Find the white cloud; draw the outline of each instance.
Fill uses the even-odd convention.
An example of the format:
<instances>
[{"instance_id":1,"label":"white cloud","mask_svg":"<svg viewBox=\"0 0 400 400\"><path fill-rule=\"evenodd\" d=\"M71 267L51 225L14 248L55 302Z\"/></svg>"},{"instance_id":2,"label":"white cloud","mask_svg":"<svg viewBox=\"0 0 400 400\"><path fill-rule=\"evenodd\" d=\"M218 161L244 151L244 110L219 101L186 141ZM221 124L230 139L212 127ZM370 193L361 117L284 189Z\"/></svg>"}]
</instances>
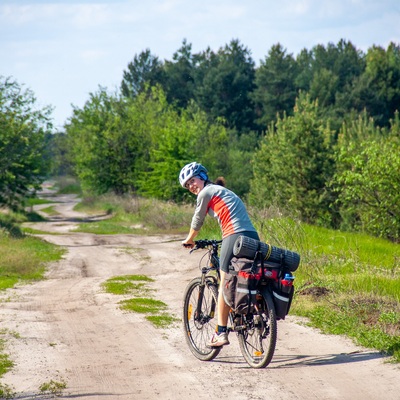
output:
<instances>
[{"instance_id":1,"label":"white cloud","mask_svg":"<svg viewBox=\"0 0 400 400\"><path fill-rule=\"evenodd\" d=\"M96 62L106 57L109 53L103 50L89 49L91 50L85 50L80 52L80 56L84 62L93 63L91 62Z\"/></svg>"},{"instance_id":2,"label":"white cloud","mask_svg":"<svg viewBox=\"0 0 400 400\"><path fill-rule=\"evenodd\" d=\"M75 5L70 8L70 10L68 6L62 6L67 7L73 24L78 28L83 29L90 29L94 27L104 25L109 19L110 14L108 5L96 4L78 4L80 5Z\"/></svg>"}]
</instances>

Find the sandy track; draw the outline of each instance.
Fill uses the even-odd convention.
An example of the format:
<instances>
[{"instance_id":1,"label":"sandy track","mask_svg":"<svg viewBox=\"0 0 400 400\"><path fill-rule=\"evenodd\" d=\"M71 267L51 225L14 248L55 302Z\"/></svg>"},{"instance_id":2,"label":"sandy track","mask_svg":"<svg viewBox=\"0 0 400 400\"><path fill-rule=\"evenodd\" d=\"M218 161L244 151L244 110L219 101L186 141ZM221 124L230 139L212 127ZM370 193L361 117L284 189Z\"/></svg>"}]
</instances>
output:
<instances>
[{"instance_id":1,"label":"sandy track","mask_svg":"<svg viewBox=\"0 0 400 400\"><path fill-rule=\"evenodd\" d=\"M385 363L386 359L374 351L358 347L342 337L323 335L301 324L301 320L291 317L279 322L277 350L270 366L264 370L252 370L242 359L236 339L232 336L231 345L226 347L213 362L200 362L192 356L185 343L180 323L168 330L155 328L140 315L122 312L116 303L123 298L105 293L100 285L111 276L140 273L153 277L154 296L168 304L171 313L180 318L183 292L187 282L198 274L197 264L202 254L188 255L187 250L181 248L178 237L171 236L99 235L69 232L84 215L72 211L76 200L70 196L62 196L55 208L61 215L48 222L34 224L36 229L59 234L40 235L44 240L67 247L68 252L61 262L50 266L46 280L7 291L0 296L0 327L19 334L8 337L8 351L16 367L2 378L1 383L13 386L20 399L46 398L38 394L40 385L51 380L68 383L61 398L92 399L216 399L232 397L238 400L263 399L307 399L396 400L400 398L400 367Z\"/></svg>"}]
</instances>

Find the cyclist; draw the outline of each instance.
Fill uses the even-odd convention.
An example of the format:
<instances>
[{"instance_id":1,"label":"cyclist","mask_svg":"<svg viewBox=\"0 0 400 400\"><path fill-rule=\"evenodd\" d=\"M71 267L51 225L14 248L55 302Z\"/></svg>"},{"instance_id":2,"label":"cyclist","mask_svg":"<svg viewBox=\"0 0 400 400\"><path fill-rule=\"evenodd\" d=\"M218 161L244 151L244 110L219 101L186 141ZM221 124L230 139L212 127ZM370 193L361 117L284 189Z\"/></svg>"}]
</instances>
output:
<instances>
[{"instance_id":1,"label":"cyclist","mask_svg":"<svg viewBox=\"0 0 400 400\"><path fill-rule=\"evenodd\" d=\"M223 186L214 183L209 180L206 168L195 161L184 166L180 172L179 179L181 186L187 189L197 196L197 205L192 220L190 230L186 238L182 243L183 246L193 248L195 244L194 239L198 234L202 226L207 213L218 220L222 233L222 243L220 253L220 265L221 279L220 288L218 296L217 329L208 343L208 347L218 347L229 344L227 325L230 307L224 302L222 291L222 285L224 281L225 275L228 271L230 262L233 256L233 249L235 241L240 234L254 239L259 240L259 236L252 223L249 217L245 206L241 199L234 193Z\"/></svg>"}]
</instances>

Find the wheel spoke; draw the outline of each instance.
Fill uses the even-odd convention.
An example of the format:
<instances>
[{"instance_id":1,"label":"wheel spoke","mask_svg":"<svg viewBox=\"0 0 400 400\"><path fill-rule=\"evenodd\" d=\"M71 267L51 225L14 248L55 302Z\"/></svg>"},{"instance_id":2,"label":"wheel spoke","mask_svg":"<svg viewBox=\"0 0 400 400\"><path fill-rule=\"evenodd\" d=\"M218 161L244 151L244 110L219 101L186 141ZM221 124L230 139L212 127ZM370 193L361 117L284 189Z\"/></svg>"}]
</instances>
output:
<instances>
[{"instance_id":1,"label":"wheel spoke","mask_svg":"<svg viewBox=\"0 0 400 400\"><path fill-rule=\"evenodd\" d=\"M272 359L275 349L277 333L277 326L274 306L270 295L266 294L261 304L259 313L252 316L248 316L246 320L247 329L244 330L238 333L239 344L244 358L249 365L254 368L263 368L269 364Z\"/></svg>"}]
</instances>

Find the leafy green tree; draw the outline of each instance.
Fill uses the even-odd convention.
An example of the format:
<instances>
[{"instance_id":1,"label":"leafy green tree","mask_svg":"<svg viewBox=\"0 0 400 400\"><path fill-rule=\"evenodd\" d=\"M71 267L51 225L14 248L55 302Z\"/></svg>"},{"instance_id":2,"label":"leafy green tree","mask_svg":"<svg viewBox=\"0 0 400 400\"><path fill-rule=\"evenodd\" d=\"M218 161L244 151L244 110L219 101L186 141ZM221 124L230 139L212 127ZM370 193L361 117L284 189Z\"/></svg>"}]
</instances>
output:
<instances>
[{"instance_id":1,"label":"leafy green tree","mask_svg":"<svg viewBox=\"0 0 400 400\"><path fill-rule=\"evenodd\" d=\"M390 140L377 140L373 141L352 142L348 148L342 147L339 156L339 163L348 164L348 168L341 171L336 177L336 181L340 189L339 200L341 202L344 213L351 214L353 224L352 228L395 241L400 241L400 143Z\"/></svg>"},{"instance_id":2,"label":"leafy green tree","mask_svg":"<svg viewBox=\"0 0 400 400\"><path fill-rule=\"evenodd\" d=\"M75 108L70 122L66 127L73 158L75 171L81 182L83 190L96 193L104 193L110 191L118 194L136 191L137 167L142 161L142 153L146 150L147 132L140 123L144 117L145 109L140 112L132 113L126 102L108 94L105 89L101 88L98 92L90 95L90 99L82 109ZM146 95L144 93L138 97L139 101Z\"/></svg>"},{"instance_id":3,"label":"leafy green tree","mask_svg":"<svg viewBox=\"0 0 400 400\"><path fill-rule=\"evenodd\" d=\"M186 40L184 40L181 48L173 54L173 61L165 61L164 69L165 73L165 85L163 85L165 92L166 90L168 101L171 103L175 102L179 108L186 108L191 100L193 99L193 94L195 82L195 74L193 62L193 57L191 51L191 44L188 44Z\"/></svg>"},{"instance_id":4,"label":"leafy green tree","mask_svg":"<svg viewBox=\"0 0 400 400\"><path fill-rule=\"evenodd\" d=\"M326 46L320 45L315 46L312 50L312 62L311 66L312 74L312 78L310 82L309 91L312 100L318 99L320 109L326 119L330 119L331 127L336 130L339 130L344 118L351 110L350 94L353 89L354 83L364 71L365 67L365 62L363 53L355 48L351 42L340 40L337 45L330 43Z\"/></svg>"},{"instance_id":5,"label":"leafy green tree","mask_svg":"<svg viewBox=\"0 0 400 400\"><path fill-rule=\"evenodd\" d=\"M296 58L296 64L297 74L294 80L295 86L298 91L308 92L309 90L313 75L312 67L313 59L313 52L310 50L302 49Z\"/></svg>"},{"instance_id":6,"label":"leafy green tree","mask_svg":"<svg viewBox=\"0 0 400 400\"><path fill-rule=\"evenodd\" d=\"M333 172L332 147L331 139L332 133L320 115L317 101L311 101L308 95L301 94L296 102L293 116L279 117L275 125L271 125L261 142L260 148L256 153L253 160L254 177L251 183L249 198L252 204L261 207L275 206L299 213L302 219L307 222L328 225L332 222L329 207L332 200L326 184L330 179Z\"/></svg>"},{"instance_id":7,"label":"leafy green tree","mask_svg":"<svg viewBox=\"0 0 400 400\"><path fill-rule=\"evenodd\" d=\"M46 176L48 170L47 159L45 155L45 137L51 130L50 116L52 108L46 107L42 109L37 107L36 100L32 91L28 89L24 90L22 86L11 78L0 77L0 207L8 207L12 209L20 209L23 204L23 200L39 188Z\"/></svg>"},{"instance_id":8,"label":"leafy green tree","mask_svg":"<svg viewBox=\"0 0 400 400\"><path fill-rule=\"evenodd\" d=\"M322 68L315 72L312 79L310 87L309 93L312 99L317 99L320 106L324 107L328 107L332 105L335 101L335 96L338 90L338 83L339 79L337 75L329 69Z\"/></svg>"},{"instance_id":9,"label":"leafy green tree","mask_svg":"<svg viewBox=\"0 0 400 400\"><path fill-rule=\"evenodd\" d=\"M169 200L181 200L187 196L187 191L182 190L179 185L178 176L180 169L187 163L194 161L202 162L206 166L211 176L224 170L224 161L217 149L227 145L226 129L220 124L211 123L204 112L199 109L194 103L190 103L187 109L179 111L164 102L163 114L159 116L159 124L158 129L152 129L152 143L150 147L149 159L146 165L146 170L140 181L140 193L146 196Z\"/></svg>"},{"instance_id":10,"label":"leafy green tree","mask_svg":"<svg viewBox=\"0 0 400 400\"><path fill-rule=\"evenodd\" d=\"M196 56L196 61L199 62L195 88L195 100L206 113L215 121L220 117L224 120L228 129L234 129L239 132L247 132L254 128L254 104L251 98L251 94L255 87L255 65L249 49L240 44L238 40L232 40L229 44L219 50L217 54L213 53L209 49L202 54Z\"/></svg>"},{"instance_id":11,"label":"leafy green tree","mask_svg":"<svg viewBox=\"0 0 400 400\"><path fill-rule=\"evenodd\" d=\"M128 64L128 69L123 71L123 79L121 83L121 91L122 95L128 98L134 98L145 89L146 86L149 87L159 84L163 84L165 80L165 73L163 68L164 66L162 62L155 56L151 54L150 49L147 49L138 55L135 55L133 61Z\"/></svg>"},{"instance_id":12,"label":"leafy green tree","mask_svg":"<svg viewBox=\"0 0 400 400\"><path fill-rule=\"evenodd\" d=\"M257 88L254 90L253 99L257 105L259 117L257 122L266 129L270 122L275 120L278 113L282 114L286 111L286 114L291 114L294 106L297 93L295 85L295 80L297 73L296 62L291 54L287 54L285 49L279 44L273 46L264 61L261 61L261 65L256 71L255 83Z\"/></svg>"},{"instance_id":13,"label":"leafy green tree","mask_svg":"<svg viewBox=\"0 0 400 400\"><path fill-rule=\"evenodd\" d=\"M229 134L229 143L225 148L215 149L219 153L215 155L220 160L224 160L225 164L225 168L219 170L218 175L225 176L227 187L243 198L248 195L250 188L250 182L253 176L253 170L252 161L259 142L259 135L254 130L244 135L239 135L232 130Z\"/></svg>"},{"instance_id":14,"label":"leafy green tree","mask_svg":"<svg viewBox=\"0 0 400 400\"><path fill-rule=\"evenodd\" d=\"M339 137L336 161L336 172L331 185L338 194L338 203L342 220L341 229L350 230L362 231L396 241L400 240L400 199L399 195L400 183L400 126L399 113L396 112L389 131L376 126L373 119L368 117L366 112L350 124L343 124Z\"/></svg>"},{"instance_id":15,"label":"leafy green tree","mask_svg":"<svg viewBox=\"0 0 400 400\"><path fill-rule=\"evenodd\" d=\"M212 173L223 165L225 159L216 153L216 149L223 144L227 144L225 128L219 124L212 124L204 113L194 103L187 109L177 109L169 103L163 90L157 86L145 90L135 98L128 101L111 96L103 89L92 96L82 110L76 109L67 130L72 150L76 172L80 179L84 190L97 193L112 191L117 194L134 193L166 200L182 200L186 192L179 187L178 174L184 164L196 160L205 163Z\"/></svg>"},{"instance_id":16,"label":"leafy green tree","mask_svg":"<svg viewBox=\"0 0 400 400\"><path fill-rule=\"evenodd\" d=\"M47 151L49 155L50 169L50 174L53 176L60 176L73 175L73 167L71 159L69 143L68 142L68 138L65 132L57 132L52 134L48 134L46 138L47 147Z\"/></svg>"},{"instance_id":17,"label":"leafy green tree","mask_svg":"<svg viewBox=\"0 0 400 400\"><path fill-rule=\"evenodd\" d=\"M391 120L394 116L394 112L399 111L400 97L400 46L391 42L386 50L379 46L374 46L369 49L366 56L366 67L364 72L354 84L353 89L349 97L351 107L360 112L365 108L379 126L389 126Z\"/></svg>"}]
</instances>

